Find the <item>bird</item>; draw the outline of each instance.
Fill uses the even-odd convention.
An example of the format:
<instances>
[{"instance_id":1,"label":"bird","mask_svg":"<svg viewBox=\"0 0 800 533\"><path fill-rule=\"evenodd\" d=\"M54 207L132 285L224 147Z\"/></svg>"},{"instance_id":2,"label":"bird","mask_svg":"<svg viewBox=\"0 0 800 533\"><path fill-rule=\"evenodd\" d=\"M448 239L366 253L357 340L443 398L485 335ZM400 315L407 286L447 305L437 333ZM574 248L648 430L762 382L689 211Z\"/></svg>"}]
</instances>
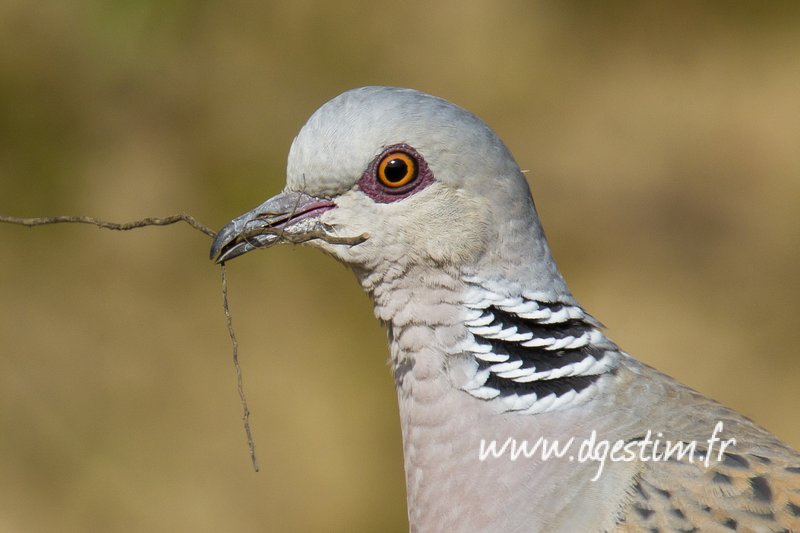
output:
<instances>
[{"instance_id":1,"label":"bird","mask_svg":"<svg viewBox=\"0 0 800 533\"><path fill-rule=\"evenodd\" d=\"M388 329L389 359L397 394L402 433L409 527L412 532L663 532L800 531L800 454L752 421L654 369L623 351L607 335L604 326L577 303L553 259L524 174L498 135L476 115L441 98L412 89L374 86L348 90L319 107L303 126L289 148L285 190L223 226L212 243L211 258L219 263L279 243L301 243L319 249L350 267L373 303L375 315Z\"/></svg>"}]
</instances>

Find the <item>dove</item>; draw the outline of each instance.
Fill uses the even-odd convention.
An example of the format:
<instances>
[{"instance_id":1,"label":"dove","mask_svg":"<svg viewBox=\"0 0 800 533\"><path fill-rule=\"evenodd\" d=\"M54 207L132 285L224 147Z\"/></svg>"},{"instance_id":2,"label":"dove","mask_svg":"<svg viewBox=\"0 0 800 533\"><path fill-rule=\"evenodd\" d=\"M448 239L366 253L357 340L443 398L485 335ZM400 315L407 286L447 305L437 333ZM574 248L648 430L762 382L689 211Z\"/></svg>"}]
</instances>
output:
<instances>
[{"instance_id":1,"label":"dove","mask_svg":"<svg viewBox=\"0 0 800 533\"><path fill-rule=\"evenodd\" d=\"M415 532L465 532L800 531L800 454L746 418L648 366L621 350L606 334L604 326L577 303L553 259L526 180L506 146L481 119L454 104L413 89L366 86L343 93L321 106L301 129L289 150L285 190L221 228L212 245L210 257L220 263L278 243L300 243L317 248L350 267L373 303L376 317L386 326L402 429L409 526Z\"/></svg>"}]
</instances>

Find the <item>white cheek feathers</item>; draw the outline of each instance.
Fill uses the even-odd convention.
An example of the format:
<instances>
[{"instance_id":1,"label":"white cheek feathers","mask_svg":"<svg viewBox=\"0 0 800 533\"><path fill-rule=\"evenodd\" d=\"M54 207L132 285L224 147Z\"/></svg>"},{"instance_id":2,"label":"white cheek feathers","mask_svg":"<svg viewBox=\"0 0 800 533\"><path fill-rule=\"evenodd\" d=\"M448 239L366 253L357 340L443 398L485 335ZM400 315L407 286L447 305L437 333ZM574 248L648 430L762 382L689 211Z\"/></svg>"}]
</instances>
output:
<instances>
[{"instance_id":1,"label":"white cheek feathers","mask_svg":"<svg viewBox=\"0 0 800 533\"><path fill-rule=\"evenodd\" d=\"M409 201L409 209L398 209L403 239L409 246L413 246L420 259L439 264L461 265L474 263L487 247L489 235L489 220L488 207L478 199L471 198L462 191L455 190L441 183L435 183Z\"/></svg>"}]
</instances>

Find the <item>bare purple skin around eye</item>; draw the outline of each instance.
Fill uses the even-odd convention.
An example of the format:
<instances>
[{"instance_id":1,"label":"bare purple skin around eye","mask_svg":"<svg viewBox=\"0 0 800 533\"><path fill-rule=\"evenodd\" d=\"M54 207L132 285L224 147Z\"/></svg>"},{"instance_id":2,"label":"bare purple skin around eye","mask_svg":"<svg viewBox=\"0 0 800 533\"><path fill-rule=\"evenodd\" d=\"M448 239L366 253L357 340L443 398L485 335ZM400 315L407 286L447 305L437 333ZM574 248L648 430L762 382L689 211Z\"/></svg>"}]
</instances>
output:
<instances>
[{"instance_id":1,"label":"bare purple skin around eye","mask_svg":"<svg viewBox=\"0 0 800 533\"><path fill-rule=\"evenodd\" d=\"M373 160L357 183L359 189L375 201L379 203L389 203L401 200L408 197L427 186L434 181L434 177L423 157L411 146L404 144L396 144L387 147ZM418 166L417 178L403 186L395 189L383 185L378 179L376 175L378 165L385 155L399 151L403 152L414 158Z\"/></svg>"}]
</instances>

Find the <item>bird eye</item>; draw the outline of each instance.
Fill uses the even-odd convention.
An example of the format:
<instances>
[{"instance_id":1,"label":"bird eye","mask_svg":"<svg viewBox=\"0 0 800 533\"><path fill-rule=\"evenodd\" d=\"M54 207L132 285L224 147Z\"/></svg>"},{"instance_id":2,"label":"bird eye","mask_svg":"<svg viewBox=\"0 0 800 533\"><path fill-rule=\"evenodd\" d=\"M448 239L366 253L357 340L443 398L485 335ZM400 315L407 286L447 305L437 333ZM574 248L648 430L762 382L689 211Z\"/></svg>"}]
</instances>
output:
<instances>
[{"instance_id":1,"label":"bird eye","mask_svg":"<svg viewBox=\"0 0 800 533\"><path fill-rule=\"evenodd\" d=\"M425 188L436 180L423 155L413 147L407 144L401 143L387 146L372 159L357 183L358 188L377 203L389 203L403 200Z\"/></svg>"},{"instance_id":2,"label":"bird eye","mask_svg":"<svg viewBox=\"0 0 800 533\"><path fill-rule=\"evenodd\" d=\"M377 177L380 182L387 187L394 189L400 188L416 179L418 172L418 165L416 160L409 154L401 151L397 151L386 154L380 161L377 167Z\"/></svg>"}]
</instances>

